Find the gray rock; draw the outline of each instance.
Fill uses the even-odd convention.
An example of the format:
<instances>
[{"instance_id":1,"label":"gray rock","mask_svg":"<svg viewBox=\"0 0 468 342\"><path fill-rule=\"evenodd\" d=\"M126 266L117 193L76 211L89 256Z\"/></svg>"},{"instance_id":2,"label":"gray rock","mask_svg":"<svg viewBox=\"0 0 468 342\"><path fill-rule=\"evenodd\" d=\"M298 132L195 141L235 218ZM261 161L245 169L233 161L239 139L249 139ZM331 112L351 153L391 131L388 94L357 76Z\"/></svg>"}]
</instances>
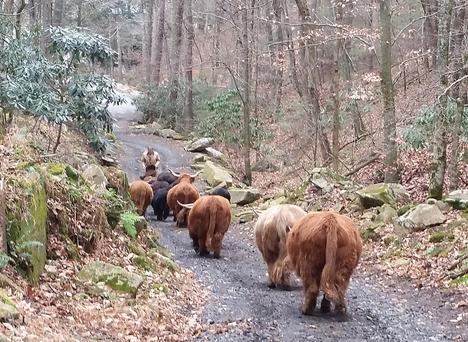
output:
<instances>
[{"instance_id":1,"label":"gray rock","mask_svg":"<svg viewBox=\"0 0 468 342\"><path fill-rule=\"evenodd\" d=\"M431 226L439 225L445 222L446 218L440 210L436 205L428 204L420 204L415 207L407 212L402 216L395 220L395 225L399 228L404 230L415 231L423 230Z\"/></svg>"},{"instance_id":2,"label":"gray rock","mask_svg":"<svg viewBox=\"0 0 468 342\"><path fill-rule=\"evenodd\" d=\"M455 209L462 210L468 209L468 189L464 189L460 190L452 191L443 201L447 203Z\"/></svg>"},{"instance_id":3,"label":"gray rock","mask_svg":"<svg viewBox=\"0 0 468 342\"><path fill-rule=\"evenodd\" d=\"M392 223L397 216L398 218L398 215L397 210L392 207L389 205L383 205L378 209L378 213L374 220L374 221L379 222L386 223L384 224Z\"/></svg>"},{"instance_id":4,"label":"gray rock","mask_svg":"<svg viewBox=\"0 0 468 342\"><path fill-rule=\"evenodd\" d=\"M396 198L392 189L388 184L384 183L377 184L373 184L361 189L355 192L359 196L360 203L364 209L380 206L384 204L388 204L394 206L396 202Z\"/></svg>"},{"instance_id":5,"label":"gray rock","mask_svg":"<svg viewBox=\"0 0 468 342\"><path fill-rule=\"evenodd\" d=\"M252 168L252 171L261 172L274 172L279 170L279 168L273 161L268 159L269 158L264 158L256 162Z\"/></svg>"},{"instance_id":6,"label":"gray rock","mask_svg":"<svg viewBox=\"0 0 468 342\"><path fill-rule=\"evenodd\" d=\"M184 138L182 135L172 129L167 128L159 131L159 136L164 137L162 138L167 138L175 140L183 140Z\"/></svg>"},{"instance_id":7,"label":"gray rock","mask_svg":"<svg viewBox=\"0 0 468 342\"><path fill-rule=\"evenodd\" d=\"M242 189L234 188L229 190L229 191L231 195L231 203L239 205L244 205L249 204L255 201L260 198L260 194L257 189L252 188Z\"/></svg>"},{"instance_id":8,"label":"gray rock","mask_svg":"<svg viewBox=\"0 0 468 342\"><path fill-rule=\"evenodd\" d=\"M85 169L82 174L83 178L85 178L93 187L96 191L98 193L103 193L106 189L107 183L107 179L101 167L95 164L89 164Z\"/></svg>"},{"instance_id":9,"label":"gray rock","mask_svg":"<svg viewBox=\"0 0 468 342\"><path fill-rule=\"evenodd\" d=\"M19 317L19 313L16 307L8 304L6 304L0 301L0 321L15 319Z\"/></svg>"},{"instance_id":10,"label":"gray rock","mask_svg":"<svg viewBox=\"0 0 468 342\"><path fill-rule=\"evenodd\" d=\"M103 283L108 287L115 291L122 293L131 294L134 298L139 288L143 282L143 278L139 275L127 271L121 267L99 261L96 261L89 264L85 265L83 269L79 272L78 277L81 281L90 282L94 284Z\"/></svg>"},{"instance_id":11,"label":"gray rock","mask_svg":"<svg viewBox=\"0 0 468 342\"><path fill-rule=\"evenodd\" d=\"M187 146L185 148L187 151L192 152L203 152L214 143L214 139L210 137L204 137L206 138L201 138L192 142Z\"/></svg>"},{"instance_id":12,"label":"gray rock","mask_svg":"<svg viewBox=\"0 0 468 342\"><path fill-rule=\"evenodd\" d=\"M211 187L215 187L224 181L228 187L232 186L233 182L232 176L230 174L227 170L220 166L215 164L211 161L207 161L204 166L203 171L203 176Z\"/></svg>"},{"instance_id":13,"label":"gray rock","mask_svg":"<svg viewBox=\"0 0 468 342\"><path fill-rule=\"evenodd\" d=\"M225 155L221 152L211 147L206 147L206 152L208 155L209 156L216 159L221 159L221 160L225 158Z\"/></svg>"},{"instance_id":14,"label":"gray rock","mask_svg":"<svg viewBox=\"0 0 468 342\"><path fill-rule=\"evenodd\" d=\"M430 198L426 200L426 203L429 204L436 205L441 211L445 213L449 211L450 211L451 207L449 204L443 201L438 200L431 198Z\"/></svg>"}]
</instances>

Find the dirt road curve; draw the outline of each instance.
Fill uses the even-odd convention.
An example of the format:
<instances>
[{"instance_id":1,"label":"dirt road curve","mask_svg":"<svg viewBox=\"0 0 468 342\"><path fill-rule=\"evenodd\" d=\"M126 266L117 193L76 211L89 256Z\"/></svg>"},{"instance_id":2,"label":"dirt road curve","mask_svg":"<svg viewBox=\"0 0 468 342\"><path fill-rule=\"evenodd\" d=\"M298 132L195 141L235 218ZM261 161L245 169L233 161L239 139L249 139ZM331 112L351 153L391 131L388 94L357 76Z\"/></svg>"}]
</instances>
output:
<instances>
[{"instance_id":1,"label":"dirt road curve","mask_svg":"<svg viewBox=\"0 0 468 342\"><path fill-rule=\"evenodd\" d=\"M161 231L162 241L174 254L179 263L197 274L201 283L213 292L213 296L209 304L205 307L202 318L206 322L215 323L247 321L249 326L240 332L230 332L215 335L207 334L198 338L198 341L368 341L427 341L468 340L468 333L466 325L461 327L448 321L454 317L455 313L451 308L450 298L445 298L428 290L419 291L407 286L392 287L377 285L375 281L366 278L357 270L347 295L350 317L346 322L338 322L334 317L319 315L307 317L299 315L299 307L303 296L301 286L297 285L292 291L281 291L268 289L265 282L265 267L250 235L244 232L246 227L232 225L225 238L220 260L197 257L192 249L186 229L176 229L170 218L165 223L152 221L152 226ZM179 146L170 141L152 136L129 134L128 123L137 119L134 106L127 104L111 109L116 120L116 133L123 146L119 159L133 181L141 171L137 160L148 143L156 147L161 156L163 167L168 166L178 170L187 170L191 157Z\"/></svg>"}]
</instances>

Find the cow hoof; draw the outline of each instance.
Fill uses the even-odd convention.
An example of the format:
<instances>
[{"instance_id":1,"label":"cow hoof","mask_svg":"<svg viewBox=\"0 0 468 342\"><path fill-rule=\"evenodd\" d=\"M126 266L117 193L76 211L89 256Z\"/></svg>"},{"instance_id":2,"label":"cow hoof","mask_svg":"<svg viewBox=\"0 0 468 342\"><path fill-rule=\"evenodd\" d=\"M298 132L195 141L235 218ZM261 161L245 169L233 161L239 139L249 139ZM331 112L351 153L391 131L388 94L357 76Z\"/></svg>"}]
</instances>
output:
<instances>
[{"instance_id":1,"label":"cow hoof","mask_svg":"<svg viewBox=\"0 0 468 342\"><path fill-rule=\"evenodd\" d=\"M220 257L220 253L218 252L214 252L213 257L217 259L221 258Z\"/></svg>"},{"instance_id":2,"label":"cow hoof","mask_svg":"<svg viewBox=\"0 0 468 342\"><path fill-rule=\"evenodd\" d=\"M302 304L301 311L303 315L311 315L313 314L314 308L310 308L309 306L303 305Z\"/></svg>"},{"instance_id":3,"label":"cow hoof","mask_svg":"<svg viewBox=\"0 0 468 342\"><path fill-rule=\"evenodd\" d=\"M339 322L344 322L348 321L348 317L347 313L339 312L337 312L336 316L336 320Z\"/></svg>"},{"instance_id":4,"label":"cow hoof","mask_svg":"<svg viewBox=\"0 0 468 342\"><path fill-rule=\"evenodd\" d=\"M272 289L275 288L276 288L276 284L272 282L269 282L267 285L268 287Z\"/></svg>"}]
</instances>

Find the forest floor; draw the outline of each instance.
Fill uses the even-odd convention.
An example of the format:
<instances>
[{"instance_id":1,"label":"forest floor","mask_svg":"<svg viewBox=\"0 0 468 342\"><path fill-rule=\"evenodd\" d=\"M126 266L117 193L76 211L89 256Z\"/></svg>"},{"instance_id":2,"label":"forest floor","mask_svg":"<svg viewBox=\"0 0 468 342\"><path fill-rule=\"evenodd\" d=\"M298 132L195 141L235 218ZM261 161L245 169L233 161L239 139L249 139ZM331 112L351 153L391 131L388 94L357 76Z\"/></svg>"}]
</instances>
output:
<instances>
[{"instance_id":1,"label":"forest floor","mask_svg":"<svg viewBox=\"0 0 468 342\"><path fill-rule=\"evenodd\" d=\"M303 298L302 289L297 280L292 291L271 290L266 285L266 269L254 242L252 224L233 224L224 239L222 256L219 260L198 257L193 250L186 229L177 229L170 218L165 222L156 222L151 214L151 227L159 231L162 244L172 252L180 265L194 273L199 284L210 291L210 295L201 315L201 323L211 325L195 340L224 341L330 341L334 340L419 341L465 340L468 335L466 299L462 294L446 290L427 287L419 288L396 277L382 277L376 273L369 262L360 265L355 272L347 295L349 318L343 323L331 315L318 314L308 317L300 315L299 307ZM132 134L127 126L139 119L135 107L129 103L111 109L117 121L116 134L122 145L119 159L130 180L136 179L141 173L138 158L147 145L153 145L161 155L162 168L170 167L180 171L189 170L191 156L183 150L181 143L167 140L154 136ZM363 259L369 259L370 255L365 246ZM203 183L197 183L199 190L203 190Z\"/></svg>"}]
</instances>

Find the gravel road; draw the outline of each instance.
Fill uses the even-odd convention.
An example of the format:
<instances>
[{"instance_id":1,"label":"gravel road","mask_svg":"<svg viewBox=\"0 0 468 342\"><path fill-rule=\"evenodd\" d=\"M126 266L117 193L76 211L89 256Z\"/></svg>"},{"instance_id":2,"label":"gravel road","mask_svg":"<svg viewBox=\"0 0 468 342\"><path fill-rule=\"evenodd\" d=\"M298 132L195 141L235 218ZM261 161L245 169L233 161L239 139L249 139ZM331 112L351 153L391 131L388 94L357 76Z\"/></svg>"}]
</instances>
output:
<instances>
[{"instance_id":1,"label":"gravel road","mask_svg":"<svg viewBox=\"0 0 468 342\"><path fill-rule=\"evenodd\" d=\"M203 311L202 320L209 323L230 323L243 329L232 329L225 333L215 334L206 333L195 340L200 341L405 341L431 341L468 340L468 330L466 325L449 323L458 313L452 309L451 298L427 289L419 290L404 284L385 285L365 276L358 267L347 294L349 318L344 322L340 322L332 315L301 316L299 309L303 296L299 281L291 291L270 290L266 285L266 268L256 247L249 227L242 225L232 225L225 237L220 259L202 258L195 255L186 229L176 229L171 218L162 223L154 221L151 213L153 227L161 232L162 243L170 249L179 263L192 271L199 277L200 283L210 289L213 295ZM178 171L189 170L191 155L185 152L182 147L172 141L153 136L130 134L127 124L138 119L135 108L131 103L111 108L116 121L116 134L123 146L118 156L124 169L128 172L130 180L136 179L142 172L138 160L147 144L154 146L160 154L163 168L168 166ZM196 184L200 189L204 185Z\"/></svg>"}]
</instances>

